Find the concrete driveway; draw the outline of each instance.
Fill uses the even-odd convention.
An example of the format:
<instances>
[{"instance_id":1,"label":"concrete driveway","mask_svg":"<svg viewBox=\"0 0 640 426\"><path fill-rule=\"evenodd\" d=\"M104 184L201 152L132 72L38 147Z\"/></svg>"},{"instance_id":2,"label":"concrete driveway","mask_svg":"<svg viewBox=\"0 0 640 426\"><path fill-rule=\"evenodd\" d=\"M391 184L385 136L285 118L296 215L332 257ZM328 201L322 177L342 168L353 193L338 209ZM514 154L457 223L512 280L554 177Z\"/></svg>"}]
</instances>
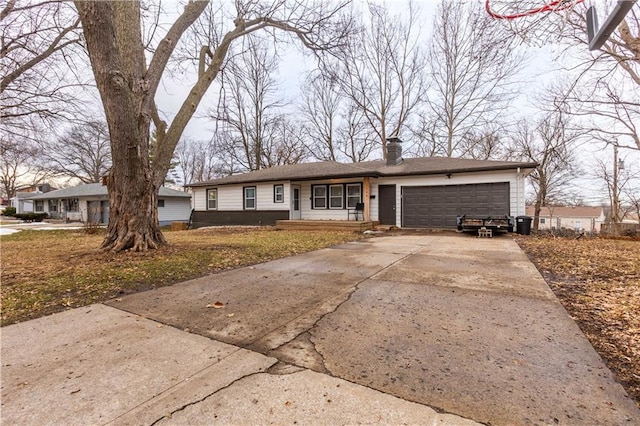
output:
<instances>
[{"instance_id":1,"label":"concrete driveway","mask_svg":"<svg viewBox=\"0 0 640 426\"><path fill-rule=\"evenodd\" d=\"M80 309L2 329L2 418L11 423L192 424L217 423L428 424L640 424L640 411L628 397L517 245L507 236L485 239L454 235L378 237L214 275Z\"/></svg>"}]
</instances>

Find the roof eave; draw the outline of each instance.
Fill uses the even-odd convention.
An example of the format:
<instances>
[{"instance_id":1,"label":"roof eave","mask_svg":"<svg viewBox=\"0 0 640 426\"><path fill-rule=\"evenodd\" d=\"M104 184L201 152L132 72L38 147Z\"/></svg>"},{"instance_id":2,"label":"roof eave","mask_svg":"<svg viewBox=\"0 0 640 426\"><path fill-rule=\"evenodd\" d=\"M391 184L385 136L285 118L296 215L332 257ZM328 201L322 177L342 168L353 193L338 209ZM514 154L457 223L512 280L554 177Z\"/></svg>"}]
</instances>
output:
<instances>
[{"instance_id":1,"label":"roof eave","mask_svg":"<svg viewBox=\"0 0 640 426\"><path fill-rule=\"evenodd\" d=\"M328 179L364 177L414 176L419 175L433 175L451 173L468 173L488 171L496 171L521 169L532 170L539 165L536 163L512 163L514 164L496 165L458 169L453 168L427 171L422 170L411 171L387 172L385 169L356 171L348 173L331 173L317 176L297 175L275 178L251 179L241 179L237 181L229 182L224 182L224 178L221 178L222 182L218 182L215 180L205 182L188 184L184 187L206 187L244 184L286 181L308 181Z\"/></svg>"},{"instance_id":2,"label":"roof eave","mask_svg":"<svg viewBox=\"0 0 640 426\"><path fill-rule=\"evenodd\" d=\"M494 171L515 170L519 169L528 170L534 170L538 163L527 163L525 164L520 164L496 166L490 166L461 169L445 169L426 171L393 172L389 173L381 172L379 177L402 176L431 175L435 175L453 173L470 173L490 171Z\"/></svg>"},{"instance_id":3,"label":"roof eave","mask_svg":"<svg viewBox=\"0 0 640 426\"><path fill-rule=\"evenodd\" d=\"M290 181L309 181L329 179L351 178L360 177L379 177L380 173L372 171L367 171L363 172L337 173L315 176L297 175L278 178L258 179L252 179L229 182L217 182L214 180L205 182L189 184L185 185L185 187L209 187L214 186L237 185L255 183Z\"/></svg>"}]
</instances>

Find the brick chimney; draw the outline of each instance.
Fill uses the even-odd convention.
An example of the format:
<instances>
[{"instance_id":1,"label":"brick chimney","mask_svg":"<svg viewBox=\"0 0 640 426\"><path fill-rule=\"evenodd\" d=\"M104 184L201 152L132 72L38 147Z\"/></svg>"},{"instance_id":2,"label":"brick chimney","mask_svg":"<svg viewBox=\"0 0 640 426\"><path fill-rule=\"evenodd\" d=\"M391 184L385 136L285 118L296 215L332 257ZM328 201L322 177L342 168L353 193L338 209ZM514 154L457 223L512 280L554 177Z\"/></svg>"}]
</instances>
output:
<instances>
[{"instance_id":1,"label":"brick chimney","mask_svg":"<svg viewBox=\"0 0 640 426\"><path fill-rule=\"evenodd\" d=\"M386 147L387 152L386 165L391 166L400 164L402 161L402 148L401 144L402 142L397 136L386 138L387 142Z\"/></svg>"}]
</instances>

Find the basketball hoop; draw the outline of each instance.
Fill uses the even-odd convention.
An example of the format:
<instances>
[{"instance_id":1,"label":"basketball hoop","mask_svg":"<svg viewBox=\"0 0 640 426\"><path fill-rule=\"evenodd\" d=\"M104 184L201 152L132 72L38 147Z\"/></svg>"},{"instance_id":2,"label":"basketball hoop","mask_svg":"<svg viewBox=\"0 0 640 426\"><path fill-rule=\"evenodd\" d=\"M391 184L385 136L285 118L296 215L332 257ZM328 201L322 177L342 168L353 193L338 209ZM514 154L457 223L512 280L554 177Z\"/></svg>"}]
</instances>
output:
<instances>
[{"instance_id":1,"label":"basketball hoop","mask_svg":"<svg viewBox=\"0 0 640 426\"><path fill-rule=\"evenodd\" d=\"M527 33L535 31L534 35L539 35L543 32L558 34L562 34L565 25L570 19L574 7L584 2L583 0L485 0L485 8L488 15L495 19L504 21L512 32L520 36L526 44L534 43L539 37L527 37ZM614 9L608 13L603 25L599 26L595 5L587 9L586 18L589 50L597 50L606 42L637 1L638 0L618 0Z\"/></svg>"},{"instance_id":2,"label":"basketball hoop","mask_svg":"<svg viewBox=\"0 0 640 426\"><path fill-rule=\"evenodd\" d=\"M521 18L541 13L552 12L558 12L572 8L576 5L583 2L585 0L570 0L538 1L533 0L515 1L496 1L486 0L485 5L485 9L490 16L496 19L504 19L508 20Z\"/></svg>"},{"instance_id":3,"label":"basketball hoop","mask_svg":"<svg viewBox=\"0 0 640 426\"><path fill-rule=\"evenodd\" d=\"M523 42L527 44L540 45L544 44L545 37L538 37L543 32L550 34L561 34L575 6L584 2L584 0L485 0L485 7L486 11L490 17L502 21L508 26L510 31L520 36ZM528 32L533 32L538 36L528 37Z\"/></svg>"}]
</instances>

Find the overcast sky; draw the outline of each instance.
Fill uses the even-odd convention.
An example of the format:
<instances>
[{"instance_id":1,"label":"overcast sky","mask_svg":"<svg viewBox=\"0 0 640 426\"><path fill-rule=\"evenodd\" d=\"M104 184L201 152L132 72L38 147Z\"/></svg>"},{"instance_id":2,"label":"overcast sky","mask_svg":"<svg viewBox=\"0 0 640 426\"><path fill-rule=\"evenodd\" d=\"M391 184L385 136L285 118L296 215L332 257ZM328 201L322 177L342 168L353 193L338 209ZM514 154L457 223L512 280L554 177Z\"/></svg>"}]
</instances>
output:
<instances>
[{"instance_id":1,"label":"overcast sky","mask_svg":"<svg viewBox=\"0 0 640 426\"><path fill-rule=\"evenodd\" d=\"M536 98L537 93L543 89L546 83L555 79L566 78L566 74L558 70L557 56L559 47L551 45L541 46L526 46L530 60L529 65L524 71L521 79L525 82L521 96L515 101L518 113L522 116L530 116L538 111L532 100ZM608 200L599 183L588 177L594 169L594 158L608 159L612 162L612 148L603 149L602 145L584 144L578 150L585 176L576 182L578 189L585 194L585 201L596 203ZM295 101L301 91L299 85L304 73L314 64L311 60L306 60L302 54L298 53L298 49L293 47L281 50L283 54L279 75L283 92L288 100ZM177 79L166 79L159 89L158 100L160 110L165 112L168 118L172 118L184 99L195 78L193 74L183 76ZM200 105L196 114L185 130L184 136L197 140L210 140L215 124L202 117L209 107L213 105L216 97L214 84ZM422 37L425 41L429 38L437 1L433 0L418 0L422 15ZM626 150L621 152L621 156L625 156L628 167L636 168L640 167L640 152ZM163 3L166 11L179 10L178 0L168 0ZM406 7L406 0L391 0L386 3L392 5L392 11L397 7ZM600 1L600 7L604 8L605 1ZM362 0L356 1L364 5ZM483 2L485 0L471 0Z\"/></svg>"}]
</instances>

